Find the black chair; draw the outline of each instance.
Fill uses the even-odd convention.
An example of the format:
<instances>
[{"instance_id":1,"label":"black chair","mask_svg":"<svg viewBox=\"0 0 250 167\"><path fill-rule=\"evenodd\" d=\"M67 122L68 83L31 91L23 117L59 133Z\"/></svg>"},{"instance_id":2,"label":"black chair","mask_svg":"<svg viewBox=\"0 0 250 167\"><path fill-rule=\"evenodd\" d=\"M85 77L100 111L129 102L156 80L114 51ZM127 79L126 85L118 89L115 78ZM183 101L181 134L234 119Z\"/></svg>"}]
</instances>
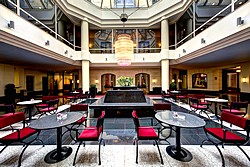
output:
<instances>
[{"instance_id":1,"label":"black chair","mask_svg":"<svg viewBox=\"0 0 250 167\"><path fill-rule=\"evenodd\" d=\"M164 164L163 161L161 153L158 145L159 133L159 126L158 129L158 135L155 131L153 126L140 126L140 124L139 119L135 110L132 113L133 121L134 119L135 128L137 136L136 136L134 141L136 144L136 163L138 163L138 144L139 140L154 140L155 144L156 143L160 156L161 164Z\"/></svg>"},{"instance_id":2,"label":"black chair","mask_svg":"<svg viewBox=\"0 0 250 167\"><path fill-rule=\"evenodd\" d=\"M244 102L231 102L229 106L229 108L222 109L221 112L228 112L235 115L240 115L244 117L247 113L248 109L248 102L246 101Z\"/></svg>"},{"instance_id":3,"label":"black chair","mask_svg":"<svg viewBox=\"0 0 250 167\"><path fill-rule=\"evenodd\" d=\"M201 102L200 99L199 99L195 97L189 97L189 100L188 101L190 106L191 112L197 113L195 112L198 111L199 111L199 116L201 113L205 113L207 116L209 120L210 118L210 117L207 112L207 111L209 108L209 106Z\"/></svg>"},{"instance_id":4,"label":"black chair","mask_svg":"<svg viewBox=\"0 0 250 167\"><path fill-rule=\"evenodd\" d=\"M249 141L250 125L250 121L245 118L232 114L228 112L222 112L221 115L221 127L204 128L205 133L207 137L207 139L202 142L201 147L206 142L210 142L216 146L217 150L218 150L222 160L222 166L224 167L225 165L225 161L222 153L218 145L222 145L222 148L224 148L224 145L234 145L238 147L245 155L248 159L250 162L250 159L248 155L240 146L242 145L246 145ZM243 129L241 130L238 129L236 130L223 127L223 121L225 121L229 123L237 126L241 128ZM245 131L247 135L244 137L237 132L238 131ZM214 138L212 138L207 134L211 134ZM216 138L218 140L213 139Z\"/></svg>"},{"instance_id":5,"label":"black chair","mask_svg":"<svg viewBox=\"0 0 250 167\"><path fill-rule=\"evenodd\" d=\"M102 137L103 129L103 125L105 113L105 111L102 111L101 117L100 115L97 120L96 126L87 126L78 136L78 132L77 130L76 136L76 140L79 141L79 145L76 152L73 163L73 166L75 166L75 165L77 154L82 143L84 142L84 148L85 146L85 142L88 141L98 141L99 146L98 155L99 159L99 163L97 164L101 165L101 162L100 151L102 141L104 146L105 146L105 142L103 138Z\"/></svg>"}]
</instances>

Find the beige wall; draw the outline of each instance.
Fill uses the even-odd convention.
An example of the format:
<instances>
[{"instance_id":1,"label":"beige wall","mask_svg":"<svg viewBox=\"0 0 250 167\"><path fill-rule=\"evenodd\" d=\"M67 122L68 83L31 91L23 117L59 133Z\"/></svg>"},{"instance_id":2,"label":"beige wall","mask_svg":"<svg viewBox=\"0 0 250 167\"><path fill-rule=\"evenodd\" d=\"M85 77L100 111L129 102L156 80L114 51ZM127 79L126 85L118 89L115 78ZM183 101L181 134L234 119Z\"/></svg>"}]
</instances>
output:
<instances>
[{"instance_id":1,"label":"beige wall","mask_svg":"<svg viewBox=\"0 0 250 167\"><path fill-rule=\"evenodd\" d=\"M192 75L196 73L203 73L207 74L207 80L208 78L207 85L207 89L203 89L205 90L218 91L222 89L222 71L221 69L211 68L205 68L207 69L202 69L188 70L187 75L188 73L188 89L194 90L200 88L192 88Z\"/></svg>"},{"instance_id":2,"label":"beige wall","mask_svg":"<svg viewBox=\"0 0 250 167\"><path fill-rule=\"evenodd\" d=\"M116 75L116 79L120 77L120 76L124 76L133 77L135 83L135 74L142 73L146 73L150 75L150 90L152 90L154 86L155 87L160 87L161 85L161 69L159 68L149 68L129 69L125 68L123 69L114 69L96 70L90 70L90 84L95 84L95 80L99 80L99 82L97 85L98 92L99 91L101 91L101 75L107 73L111 73L115 75ZM156 80L156 83L152 83L153 78L154 79Z\"/></svg>"},{"instance_id":3,"label":"beige wall","mask_svg":"<svg viewBox=\"0 0 250 167\"><path fill-rule=\"evenodd\" d=\"M42 78L43 76L47 76L47 73L33 70L27 70L21 67L10 65L4 64L0 64L0 96L4 96L4 91L6 83L7 84L12 84L14 83L17 88L16 87L16 92L20 94L20 90L26 89L26 76L29 75L34 76L34 90L37 91L42 90Z\"/></svg>"},{"instance_id":4,"label":"beige wall","mask_svg":"<svg viewBox=\"0 0 250 167\"><path fill-rule=\"evenodd\" d=\"M246 63L241 65L240 81L239 86L240 84L241 92L248 92L249 94L250 90L250 63ZM246 78L246 82L244 84L242 80L244 78L242 77Z\"/></svg>"}]
</instances>

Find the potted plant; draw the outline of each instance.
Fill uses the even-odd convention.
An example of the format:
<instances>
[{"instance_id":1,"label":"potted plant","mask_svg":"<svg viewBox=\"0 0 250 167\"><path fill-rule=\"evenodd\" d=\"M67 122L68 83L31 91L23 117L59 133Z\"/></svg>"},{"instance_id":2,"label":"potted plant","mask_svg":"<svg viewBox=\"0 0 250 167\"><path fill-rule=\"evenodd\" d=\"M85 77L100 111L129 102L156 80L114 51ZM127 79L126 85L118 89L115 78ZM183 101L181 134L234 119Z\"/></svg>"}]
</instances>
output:
<instances>
[{"instance_id":1,"label":"potted plant","mask_svg":"<svg viewBox=\"0 0 250 167\"><path fill-rule=\"evenodd\" d=\"M133 83L133 78L132 77L128 77L122 76L118 78L117 81L118 85L123 86L131 86Z\"/></svg>"},{"instance_id":2,"label":"potted plant","mask_svg":"<svg viewBox=\"0 0 250 167\"><path fill-rule=\"evenodd\" d=\"M169 88L169 90L176 90L177 89L176 84L177 83L174 82L170 83Z\"/></svg>"},{"instance_id":3,"label":"potted plant","mask_svg":"<svg viewBox=\"0 0 250 167\"><path fill-rule=\"evenodd\" d=\"M94 84L90 84L90 86L89 90L91 98L94 98L96 94L97 90L96 92L96 85Z\"/></svg>"}]
</instances>

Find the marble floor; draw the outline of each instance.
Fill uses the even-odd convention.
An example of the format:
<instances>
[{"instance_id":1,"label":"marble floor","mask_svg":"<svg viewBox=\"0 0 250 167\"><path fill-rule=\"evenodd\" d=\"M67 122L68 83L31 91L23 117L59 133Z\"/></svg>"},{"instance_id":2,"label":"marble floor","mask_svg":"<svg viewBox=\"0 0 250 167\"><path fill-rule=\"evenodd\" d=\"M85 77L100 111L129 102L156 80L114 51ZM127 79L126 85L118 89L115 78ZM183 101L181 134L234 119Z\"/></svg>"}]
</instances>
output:
<instances>
[{"instance_id":1,"label":"marble floor","mask_svg":"<svg viewBox=\"0 0 250 167\"><path fill-rule=\"evenodd\" d=\"M160 163L158 151L156 146L150 145L139 145L139 155L138 164L135 163L136 150L134 145L107 145L101 148L101 158L102 164L99 166L112 167L131 167L135 166L152 167L164 166L173 167L219 167L222 165L220 156L215 146L203 146L202 148L196 145L187 145L183 146L192 153L193 159L189 162L181 162L176 160L172 158L165 152L166 145L160 145L160 149L162 154L164 165ZM44 158L46 154L55 148L56 146L52 145L48 145L44 147L37 145L33 145L28 147L23 156L22 161L22 167L64 167L73 166L73 160L77 145L70 145L73 149L72 153L69 157L62 161L55 164L48 164L44 162ZM226 146L222 151L224 155L226 167L250 167L250 163L241 151L237 147L233 146ZM98 151L98 145L87 145L84 147L80 147L77 158L75 166L86 166L91 167L98 166L98 159L97 155ZM12 167L17 166L17 160L23 146L9 146L5 151L1 153L0 158L0 167ZM250 147L243 146L243 149L250 155Z\"/></svg>"}]
</instances>

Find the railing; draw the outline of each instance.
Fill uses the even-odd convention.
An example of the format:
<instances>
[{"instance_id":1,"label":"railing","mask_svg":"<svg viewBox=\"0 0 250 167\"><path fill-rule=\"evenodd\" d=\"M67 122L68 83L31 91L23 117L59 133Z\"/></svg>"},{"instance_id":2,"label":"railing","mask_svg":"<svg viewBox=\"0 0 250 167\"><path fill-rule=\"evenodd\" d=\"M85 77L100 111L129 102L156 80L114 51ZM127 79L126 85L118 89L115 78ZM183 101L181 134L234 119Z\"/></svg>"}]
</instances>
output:
<instances>
[{"instance_id":1,"label":"railing","mask_svg":"<svg viewBox=\"0 0 250 167\"><path fill-rule=\"evenodd\" d=\"M233 12L235 9L235 4L233 7L231 2L229 5L224 8L208 20L196 29L194 30L189 34L181 40L175 44L174 45L170 45L169 48L169 49L173 50L171 49L175 49L183 44L189 40L196 35L197 35L196 33L207 25L209 25L207 24L215 21L216 21L220 20L216 18L221 15L224 11L225 13L227 9L228 10L230 7L233 8L231 12ZM234 3L235 3L239 0L235 0Z\"/></svg>"},{"instance_id":2,"label":"railing","mask_svg":"<svg viewBox=\"0 0 250 167\"><path fill-rule=\"evenodd\" d=\"M106 49L102 48L98 49L99 48L95 48L93 49L89 49L89 52L93 54L111 54L115 53L115 50L111 48L104 48ZM162 48L134 48L134 53L160 53L161 49Z\"/></svg>"},{"instance_id":3,"label":"railing","mask_svg":"<svg viewBox=\"0 0 250 167\"><path fill-rule=\"evenodd\" d=\"M78 46L76 46L66 39L60 35L52 29L50 28L46 25L40 21L30 14L20 7L18 6L10 0L7 1L12 5L13 5L13 8L18 9L28 16L30 18L34 20L36 24L33 25L39 26L37 25L39 24L45 28L49 33L49 34L53 35L52 34L57 38L58 38L58 40L62 41L69 46L74 49L78 49L82 47Z\"/></svg>"}]
</instances>

